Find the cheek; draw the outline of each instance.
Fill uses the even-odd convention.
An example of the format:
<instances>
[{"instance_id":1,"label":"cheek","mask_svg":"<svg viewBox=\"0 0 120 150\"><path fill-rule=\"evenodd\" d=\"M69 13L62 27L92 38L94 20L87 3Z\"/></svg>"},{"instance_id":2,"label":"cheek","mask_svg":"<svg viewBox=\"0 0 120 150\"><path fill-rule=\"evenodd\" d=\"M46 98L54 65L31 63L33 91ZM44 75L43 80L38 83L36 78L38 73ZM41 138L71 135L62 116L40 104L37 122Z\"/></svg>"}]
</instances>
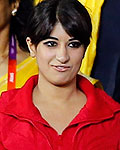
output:
<instances>
[{"instance_id":1,"label":"cheek","mask_svg":"<svg viewBox=\"0 0 120 150\"><path fill-rule=\"evenodd\" d=\"M76 67L80 66L83 58L83 54L77 53L76 54L72 54L71 59L71 60L74 66L75 65Z\"/></svg>"},{"instance_id":2,"label":"cheek","mask_svg":"<svg viewBox=\"0 0 120 150\"><path fill-rule=\"evenodd\" d=\"M3 18L7 20L11 18L11 11L12 11L10 6L9 5L7 1L6 3L4 3L0 11L0 13L1 13ZM2 5L1 3L0 5ZM7 0L5 0L5 1L6 1Z\"/></svg>"},{"instance_id":3,"label":"cheek","mask_svg":"<svg viewBox=\"0 0 120 150\"><path fill-rule=\"evenodd\" d=\"M53 59L54 59L55 54L52 52L45 49L43 50L42 50L38 52L37 51L36 57L38 64L41 64L42 62L42 65L47 64L45 63L49 64L49 62Z\"/></svg>"},{"instance_id":4,"label":"cheek","mask_svg":"<svg viewBox=\"0 0 120 150\"><path fill-rule=\"evenodd\" d=\"M9 24L11 16L11 13L9 12L5 12L5 10L1 11L3 10L0 10L0 21L1 19L0 23L2 27L2 25L5 26L7 24Z\"/></svg>"}]
</instances>

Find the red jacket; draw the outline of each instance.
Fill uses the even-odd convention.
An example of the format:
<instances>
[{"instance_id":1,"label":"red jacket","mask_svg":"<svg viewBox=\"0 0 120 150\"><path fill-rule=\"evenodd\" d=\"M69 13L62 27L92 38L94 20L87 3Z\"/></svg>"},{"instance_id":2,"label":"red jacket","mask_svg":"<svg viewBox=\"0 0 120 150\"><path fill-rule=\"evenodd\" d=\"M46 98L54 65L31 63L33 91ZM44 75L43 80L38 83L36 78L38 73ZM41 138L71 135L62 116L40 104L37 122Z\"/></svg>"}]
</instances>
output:
<instances>
[{"instance_id":1,"label":"red jacket","mask_svg":"<svg viewBox=\"0 0 120 150\"><path fill-rule=\"evenodd\" d=\"M116 102L103 91L94 87L89 81L82 77L78 77L78 85L87 97L87 101L86 105L82 108L80 112L63 132L62 135L58 135L56 131L41 117L40 113L37 108L33 105L32 100L32 91L37 83L37 75L28 80L24 87L20 89L13 90L3 93L0 100L0 150L60 150L120 150L120 105Z\"/></svg>"}]
</instances>

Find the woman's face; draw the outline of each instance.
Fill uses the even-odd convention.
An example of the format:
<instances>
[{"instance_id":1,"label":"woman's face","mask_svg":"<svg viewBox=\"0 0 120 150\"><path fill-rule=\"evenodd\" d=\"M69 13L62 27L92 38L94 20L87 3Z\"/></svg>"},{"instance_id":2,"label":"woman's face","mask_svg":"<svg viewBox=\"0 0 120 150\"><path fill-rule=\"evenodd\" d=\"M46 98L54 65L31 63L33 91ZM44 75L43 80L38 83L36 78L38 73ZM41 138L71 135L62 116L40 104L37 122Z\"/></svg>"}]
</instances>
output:
<instances>
[{"instance_id":1,"label":"woman's face","mask_svg":"<svg viewBox=\"0 0 120 150\"><path fill-rule=\"evenodd\" d=\"M40 78L53 84L58 86L65 85L72 82L75 78L76 80L76 74L78 73L81 63L84 53L85 49L83 45L81 45L80 41L68 35L63 28L59 22L54 28L49 38L42 41L38 44L37 48L33 45L28 44L31 49L32 49L32 53L36 56L38 65L39 66Z\"/></svg>"}]
</instances>

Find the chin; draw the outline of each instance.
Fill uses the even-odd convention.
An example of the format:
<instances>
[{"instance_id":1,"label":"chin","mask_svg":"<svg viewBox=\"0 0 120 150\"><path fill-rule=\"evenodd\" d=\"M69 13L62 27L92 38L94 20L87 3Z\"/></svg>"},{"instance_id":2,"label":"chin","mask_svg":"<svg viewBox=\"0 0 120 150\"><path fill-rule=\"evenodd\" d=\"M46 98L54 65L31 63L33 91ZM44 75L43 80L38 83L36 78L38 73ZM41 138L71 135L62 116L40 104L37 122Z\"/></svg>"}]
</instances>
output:
<instances>
[{"instance_id":1,"label":"chin","mask_svg":"<svg viewBox=\"0 0 120 150\"><path fill-rule=\"evenodd\" d=\"M67 80L63 79L59 80L61 79L57 80L55 82L55 80L51 82L53 85L60 87L68 86L71 82L72 84L72 79L65 79Z\"/></svg>"},{"instance_id":2,"label":"chin","mask_svg":"<svg viewBox=\"0 0 120 150\"><path fill-rule=\"evenodd\" d=\"M70 83L64 82L66 83L53 83L54 86L59 87L65 87Z\"/></svg>"}]
</instances>

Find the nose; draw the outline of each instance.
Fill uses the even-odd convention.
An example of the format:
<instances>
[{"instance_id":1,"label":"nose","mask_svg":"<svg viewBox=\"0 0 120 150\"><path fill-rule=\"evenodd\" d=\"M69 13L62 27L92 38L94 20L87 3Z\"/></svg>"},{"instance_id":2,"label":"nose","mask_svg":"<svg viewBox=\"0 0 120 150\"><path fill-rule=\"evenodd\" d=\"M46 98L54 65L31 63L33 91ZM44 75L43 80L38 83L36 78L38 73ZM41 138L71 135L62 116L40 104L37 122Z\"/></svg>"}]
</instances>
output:
<instances>
[{"instance_id":1,"label":"nose","mask_svg":"<svg viewBox=\"0 0 120 150\"><path fill-rule=\"evenodd\" d=\"M56 55L56 60L63 64L64 63L68 62L70 58L69 55L68 51L67 50L66 46L62 46L57 50Z\"/></svg>"}]
</instances>

